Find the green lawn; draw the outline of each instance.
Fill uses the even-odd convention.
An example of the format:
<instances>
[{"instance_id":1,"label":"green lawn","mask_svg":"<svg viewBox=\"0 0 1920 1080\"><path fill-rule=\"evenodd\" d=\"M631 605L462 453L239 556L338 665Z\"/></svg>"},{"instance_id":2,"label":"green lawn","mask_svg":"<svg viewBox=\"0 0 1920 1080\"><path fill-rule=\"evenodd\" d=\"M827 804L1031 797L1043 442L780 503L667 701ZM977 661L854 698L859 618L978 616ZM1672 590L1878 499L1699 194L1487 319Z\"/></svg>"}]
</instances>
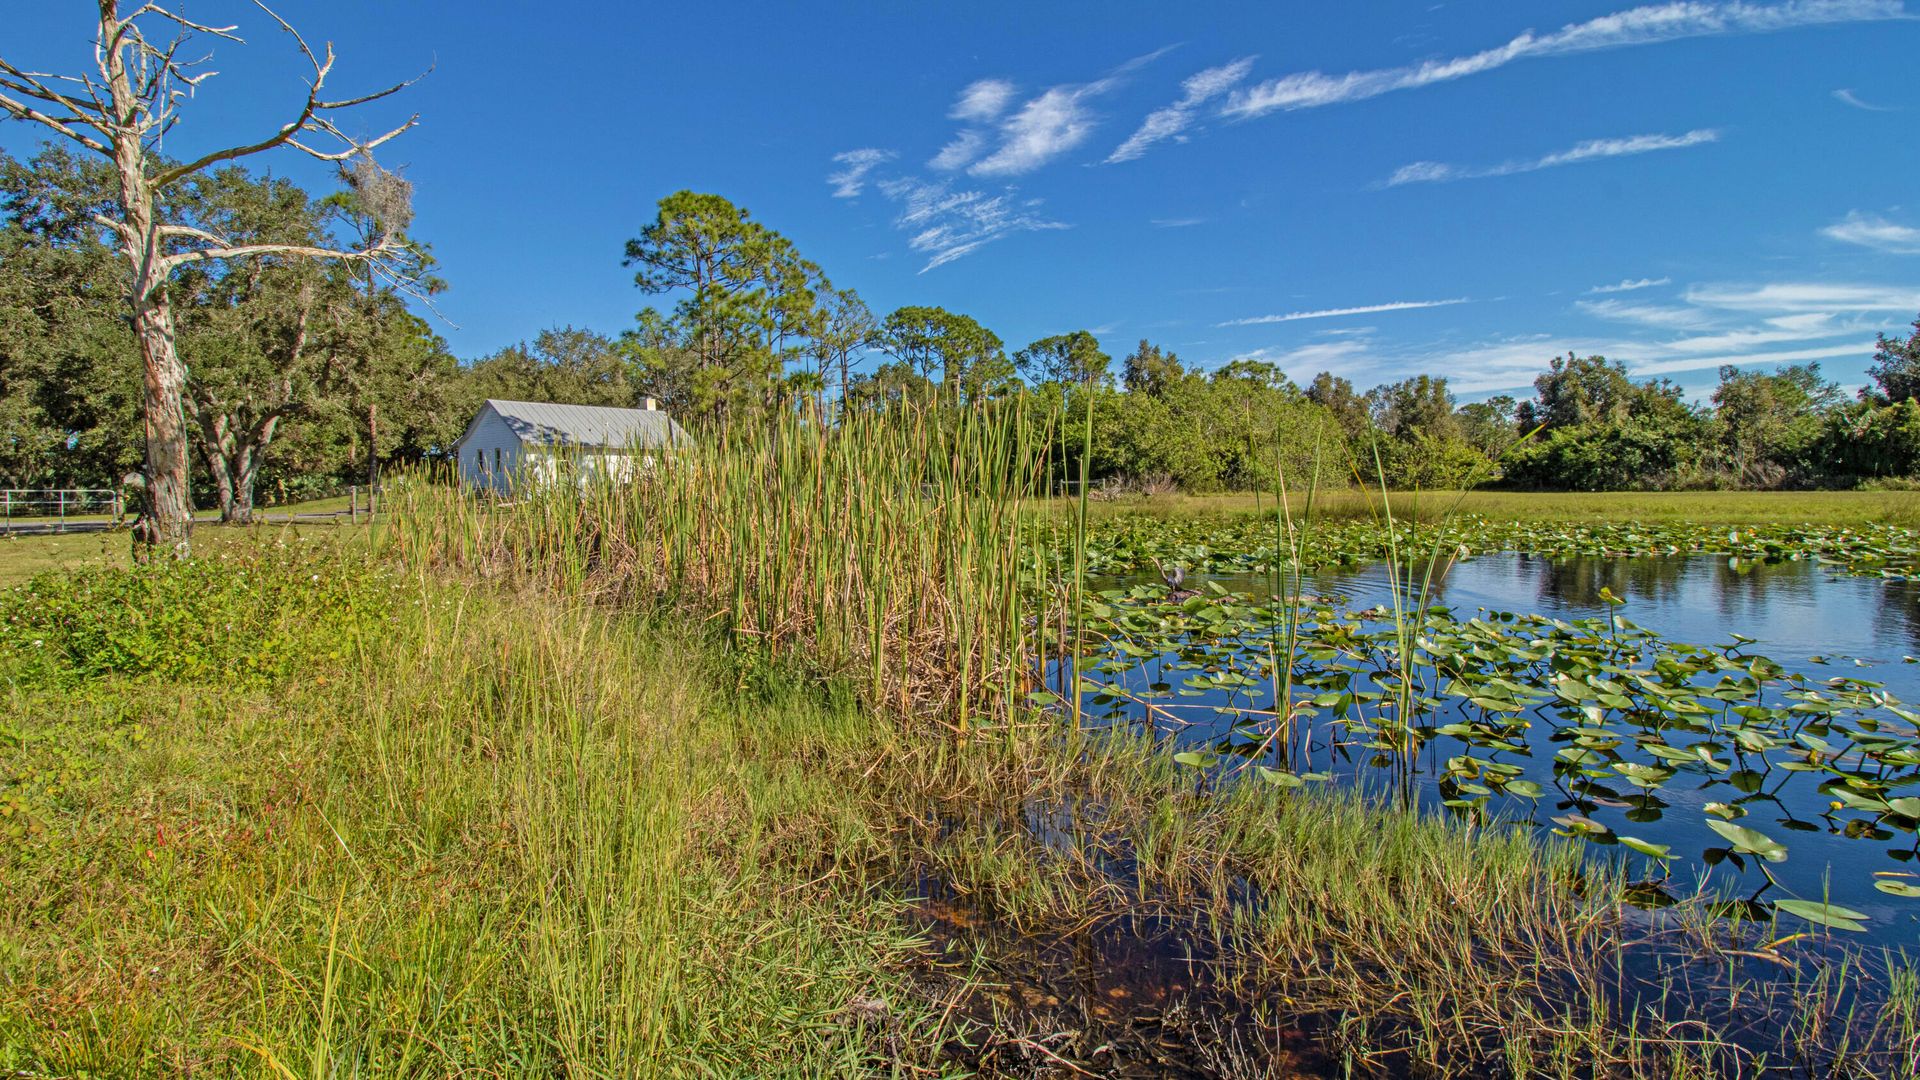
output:
<instances>
[{"instance_id":1,"label":"green lawn","mask_svg":"<svg viewBox=\"0 0 1920 1080\"><path fill-rule=\"evenodd\" d=\"M107 565L124 566L131 561L131 541L126 530L107 532L28 536L0 536L0 587L16 584L44 571ZM356 530L353 526L315 523L301 525L263 524L243 529L221 527L207 522L195 530L194 541L197 550L216 550L223 545L249 543L255 534L291 529L340 529L342 538L351 535L364 539L369 530L364 524Z\"/></svg>"},{"instance_id":2,"label":"green lawn","mask_svg":"<svg viewBox=\"0 0 1920 1080\"><path fill-rule=\"evenodd\" d=\"M256 505L256 513L264 515L321 514L345 513L350 507L350 496L337 496L275 506ZM112 514L100 513L83 514L71 513L62 518L58 515L43 515L13 514L5 520L15 523L35 523L60 521L77 522L95 522L111 520ZM220 513L214 507L194 511L195 520L205 522L217 521ZM362 493L357 504L363 512L366 506L366 496Z\"/></svg>"},{"instance_id":3,"label":"green lawn","mask_svg":"<svg viewBox=\"0 0 1920 1080\"><path fill-rule=\"evenodd\" d=\"M122 532L0 537L0 586L15 584L43 571L69 569L92 565L123 565L129 561L130 546L127 534Z\"/></svg>"}]
</instances>

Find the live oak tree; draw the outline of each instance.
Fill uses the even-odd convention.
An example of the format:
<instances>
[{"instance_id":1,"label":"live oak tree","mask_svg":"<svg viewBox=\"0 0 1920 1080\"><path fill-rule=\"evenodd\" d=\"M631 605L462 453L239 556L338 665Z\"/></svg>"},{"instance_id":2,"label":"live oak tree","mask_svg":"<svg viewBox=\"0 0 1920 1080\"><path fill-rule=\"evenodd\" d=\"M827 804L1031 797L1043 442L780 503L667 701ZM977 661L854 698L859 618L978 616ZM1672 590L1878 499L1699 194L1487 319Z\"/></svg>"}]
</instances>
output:
<instances>
[{"instance_id":1,"label":"live oak tree","mask_svg":"<svg viewBox=\"0 0 1920 1080\"><path fill-rule=\"evenodd\" d=\"M511 345L472 365L470 377L475 399L492 398L620 407L632 406L636 395L629 380L627 364L618 343L599 333L569 326L553 328L540 332L533 341Z\"/></svg>"},{"instance_id":2,"label":"live oak tree","mask_svg":"<svg viewBox=\"0 0 1920 1080\"><path fill-rule=\"evenodd\" d=\"M263 254L244 260L211 261L183 268L171 285L182 359L188 367L187 409L194 438L214 484L223 522L252 520L255 483L284 422L336 410L372 373L377 361L367 344L377 329L343 262L318 262L296 252ZM181 187L177 219L243 244L301 249L324 245L339 214L337 201L316 202L291 181L275 178L257 179L232 165L200 175Z\"/></svg>"},{"instance_id":3,"label":"live oak tree","mask_svg":"<svg viewBox=\"0 0 1920 1080\"><path fill-rule=\"evenodd\" d=\"M182 108L214 73L202 67L207 57L196 52L198 40L240 42L235 27L201 24L160 3L121 4L121 0L97 0L92 63L77 74L45 74L0 57L0 118L37 125L110 162L118 185L117 205L93 219L108 235L128 268L124 300L142 359L146 464L144 516L137 536L185 556L190 522L188 433L183 405L188 380L177 346L169 286L181 269L213 261L297 254L319 259L381 260L393 249L409 208L397 204L381 208L386 227L371 245L351 250L323 245L248 244L171 218L168 197L178 186L216 166L286 147L325 161L371 160L371 151L414 125L413 117L371 139L350 135L338 124L339 113L396 94L406 83L343 99L326 97L326 82L336 60L330 45L317 55L295 28L262 4L260 10L293 40L306 70L306 92L285 123L254 141L235 142L177 162L160 154L162 136L175 138ZM376 182L385 176L372 166L364 176L388 196L401 189Z\"/></svg>"},{"instance_id":4,"label":"live oak tree","mask_svg":"<svg viewBox=\"0 0 1920 1080\"><path fill-rule=\"evenodd\" d=\"M0 152L0 487L109 487L140 461L138 354L124 315L124 265L91 218L110 204L108 165L49 146L24 163Z\"/></svg>"}]
</instances>

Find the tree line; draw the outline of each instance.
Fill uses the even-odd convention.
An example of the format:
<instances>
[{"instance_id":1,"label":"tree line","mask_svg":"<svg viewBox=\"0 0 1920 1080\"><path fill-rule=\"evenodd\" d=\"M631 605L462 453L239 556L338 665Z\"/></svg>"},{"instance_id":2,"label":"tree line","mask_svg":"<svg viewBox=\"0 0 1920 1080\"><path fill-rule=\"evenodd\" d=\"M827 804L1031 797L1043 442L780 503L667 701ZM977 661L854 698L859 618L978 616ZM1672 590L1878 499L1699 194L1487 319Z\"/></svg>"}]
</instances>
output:
<instances>
[{"instance_id":1,"label":"tree line","mask_svg":"<svg viewBox=\"0 0 1920 1080\"><path fill-rule=\"evenodd\" d=\"M1580 489L1845 485L1920 472L1920 322L1911 339L1880 339L1872 391L1849 398L1812 363L1763 372L1726 367L1708 405L1689 404L1670 380L1634 380L1622 365L1597 356L1552 358L1529 397L1458 403L1444 377L1419 375L1364 391L1326 371L1300 384L1271 363L1245 359L1203 371L1143 339L1116 363L1091 331L1067 331L1012 348L972 316L916 304L877 317L852 289L838 288L787 239L720 195L677 192L624 249L638 289L673 304L647 308L619 334L560 326L476 360L459 361L398 288L349 261L268 254L231 267L184 267L166 287L186 376L182 409L194 450L196 500L243 521L259 499L286 502L377 479L385 468L444 457L486 397L630 407L650 397L696 431L763 422L776 411L807 410L829 424L852 410L985 407L1025 394L1034 423L1050 424L1062 477L1076 475L1080 441L1059 418L1090 415L1096 431L1089 473L1107 486L1204 491L1272 485L1282 473L1442 489L1477 483ZM110 167L51 145L26 162L0 155L0 482L10 487L115 486L145 462L141 353L123 301L125 265L97 220L116 198ZM201 174L171 197L174 218L212 223L228 236L310 247L345 229L368 229L350 189L317 199L288 180L229 166ZM410 240L410 284L430 294L439 288L428 248Z\"/></svg>"}]
</instances>

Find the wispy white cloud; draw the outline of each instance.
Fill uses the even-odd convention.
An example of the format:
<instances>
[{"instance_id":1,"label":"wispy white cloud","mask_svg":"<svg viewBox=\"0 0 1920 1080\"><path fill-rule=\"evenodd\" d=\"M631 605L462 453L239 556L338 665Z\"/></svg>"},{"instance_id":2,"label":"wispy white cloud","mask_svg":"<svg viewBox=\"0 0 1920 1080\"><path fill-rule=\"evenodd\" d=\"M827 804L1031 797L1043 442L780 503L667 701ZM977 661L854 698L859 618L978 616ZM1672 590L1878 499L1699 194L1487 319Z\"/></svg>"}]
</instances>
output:
<instances>
[{"instance_id":1,"label":"wispy white cloud","mask_svg":"<svg viewBox=\"0 0 1920 1080\"><path fill-rule=\"evenodd\" d=\"M1340 377L1373 368L1371 344L1365 340L1345 339L1336 341L1313 343L1293 348L1257 348L1232 355L1228 361L1245 360L1262 361L1273 364L1297 382L1309 379L1324 370Z\"/></svg>"},{"instance_id":2,"label":"wispy white cloud","mask_svg":"<svg viewBox=\"0 0 1920 1080\"><path fill-rule=\"evenodd\" d=\"M977 129L963 129L928 162L928 167L945 172L950 172L963 167L973 160L986 145L986 136Z\"/></svg>"},{"instance_id":3,"label":"wispy white cloud","mask_svg":"<svg viewBox=\"0 0 1920 1080\"><path fill-rule=\"evenodd\" d=\"M1035 170L1084 143L1098 124L1092 105L1093 100L1119 86L1125 76L1164 55L1172 45L1122 63L1097 80L1080 84L1064 84L1050 87L1003 117L998 124L998 142L993 151L968 166L968 173L977 177L1015 176Z\"/></svg>"},{"instance_id":4,"label":"wispy white cloud","mask_svg":"<svg viewBox=\"0 0 1920 1080\"><path fill-rule=\"evenodd\" d=\"M1800 313L1865 313L1910 312L1920 310L1920 287L1898 286L1785 282L1754 286L1714 284L1691 287L1685 293L1686 302L1732 311L1788 315Z\"/></svg>"},{"instance_id":5,"label":"wispy white cloud","mask_svg":"<svg viewBox=\"0 0 1920 1080\"><path fill-rule=\"evenodd\" d=\"M930 182L912 178L895 178L878 182L880 191L902 207L894 224L909 233L908 248L929 257L922 273L966 256L993 242L1019 232L1064 229L1068 225L1041 216L1039 199L1018 199L1011 191L995 195L973 190L954 191L946 181Z\"/></svg>"},{"instance_id":6,"label":"wispy white cloud","mask_svg":"<svg viewBox=\"0 0 1920 1080\"><path fill-rule=\"evenodd\" d=\"M1001 124L1001 141L991 154L973 163L968 170L971 175L986 177L1019 175L1037 169L1084 142L1094 128L1095 119L1088 103L1091 98L1107 89L1106 80L1097 83L1050 88L1024 104Z\"/></svg>"},{"instance_id":7,"label":"wispy white cloud","mask_svg":"<svg viewBox=\"0 0 1920 1080\"><path fill-rule=\"evenodd\" d=\"M1586 291L1590 294L1604 294L1621 293L1670 284L1672 278L1664 276L1660 278L1624 279L1616 284L1595 286Z\"/></svg>"},{"instance_id":8,"label":"wispy white cloud","mask_svg":"<svg viewBox=\"0 0 1920 1080\"><path fill-rule=\"evenodd\" d=\"M1245 119L1279 110L1296 110L1362 100L1397 91L1428 86L1494 70L1518 60L1664 42L1686 38L1768 32L1815 25L1908 17L1900 0L1795 0L1773 3L1680 1L1640 7L1565 26L1550 33L1523 32L1502 45L1476 53L1401 67L1355 71L1336 76L1316 71L1292 74L1233 92L1222 112Z\"/></svg>"},{"instance_id":9,"label":"wispy white cloud","mask_svg":"<svg viewBox=\"0 0 1920 1080\"><path fill-rule=\"evenodd\" d=\"M1717 141L1720 135L1716 129L1698 129L1681 135L1649 134L1618 138L1586 140L1569 149L1532 159L1510 161L1491 166L1471 167L1424 161L1402 166L1384 184L1389 187L1421 182L1437 182L1511 175L1589 161L1689 147Z\"/></svg>"},{"instance_id":10,"label":"wispy white cloud","mask_svg":"<svg viewBox=\"0 0 1920 1080\"><path fill-rule=\"evenodd\" d=\"M1920 228L1898 224L1883 217L1852 211L1842 220L1822 229L1821 233L1828 238L1869 248L1890 254L1920 254Z\"/></svg>"},{"instance_id":11,"label":"wispy white cloud","mask_svg":"<svg viewBox=\"0 0 1920 1080\"><path fill-rule=\"evenodd\" d=\"M1586 314L1601 318L1666 329L1693 329L1710 325L1714 318L1712 314L1695 307L1633 304L1614 299L1594 301L1575 301L1575 307Z\"/></svg>"},{"instance_id":12,"label":"wispy white cloud","mask_svg":"<svg viewBox=\"0 0 1920 1080\"><path fill-rule=\"evenodd\" d=\"M1249 56L1198 72L1184 80L1182 97L1172 104L1150 113L1135 132L1108 156L1107 163L1122 162L1139 158L1154 144L1169 138L1178 138L1191 124L1200 105L1224 93L1243 80L1251 70L1255 57Z\"/></svg>"},{"instance_id":13,"label":"wispy white cloud","mask_svg":"<svg viewBox=\"0 0 1920 1080\"><path fill-rule=\"evenodd\" d=\"M875 148L861 148L833 155L832 160L844 167L826 177L829 184L834 185L833 196L837 198L853 198L861 194L869 174L875 168L896 156L893 151Z\"/></svg>"},{"instance_id":14,"label":"wispy white cloud","mask_svg":"<svg viewBox=\"0 0 1920 1080\"><path fill-rule=\"evenodd\" d=\"M993 78L982 78L963 88L948 115L952 118L964 121L984 123L993 121L1001 115L1016 95L1018 89L1008 80Z\"/></svg>"},{"instance_id":15,"label":"wispy white cloud","mask_svg":"<svg viewBox=\"0 0 1920 1080\"><path fill-rule=\"evenodd\" d=\"M1899 111L1894 107L1871 104L1859 98L1852 89L1835 89L1831 95L1837 100L1856 109L1873 112L1882 112Z\"/></svg>"},{"instance_id":16,"label":"wispy white cloud","mask_svg":"<svg viewBox=\"0 0 1920 1080\"><path fill-rule=\"evenodd\" d=\"M1702 394L1716 382L1715 370L1725 365L1754 366L1851 359L1863 363L1872 355L1874 333L1902 328L1920 308L1920 288L1904 285L1780 281L1774 282L1694 285L1672 304L1637 304L1609 298L1575 301L1581 311L1618 323L1617 332L1596 335L1518 334L1464 342L1447 334L1436 340L1390 340L1373 333L1330 338L1318 331L1297 346L1274 345L1239 354L1273 360L1299 380L1326 366L1363 384L1402 377L1408 370L1444 373L1457 394L1525 393L1553 355L1598 354L1623 362L1636 378L1674 376Z\"/></svg>"},{"instance_id":17,"label":"wispy white cloud","mask_svg":"<svg viewBox=\"0 0 1920 1080\"><path fill-rule=\"evenodd\" d=\"M1178 218L1151 219L1151 225L1160 228L1183 228L1205 224L1209 219L1202 217L1184 217Z\"/></svg>"},{"instance_id":18,"label":"wispy white cloud","mask_svg":"<svg viewBox=\"0 0 1920 1080\"><path fill-rule=\"evenodd\" d=\"M1402 301L1344 308L1326 309L1242 318L1214 324L1221 327L1271 324L1305 320L1441 307L1469 303L1471 299L1463 298L1421 301Z\"/></svg>"},{"instance_id":19,"label":"wispy white cloud","mask_svg":"<svg viewBox=\"0 0 1920 1080\"><path fill-rule=\"evenodd\" d=\"M1643 362L1632 364L1633 374L1640 377L1659 376L1689 371L1712 370L1727 365L1746 366L1750 365L1798 363L1847 357L1865 357L1873 355L1874 339L1868 337L1845 343L1815 348L1772 352L1742 352L1723 355Z\"/></svg>"},{"instance_id":20,"label":"wispy white cloud","mask_svg":"<svg viewBox=\"0 0 1920 1080\"><path fill-rule=\"evenodd\" d=\"M987 124L999 119L1017 95L1017 88L1011 81L995 78L982 78L961 89L947 116L951 118L977 124ZM974 161L987 144L987 134L980 127L968 127L960 130L928 163L928 167L940 171L951 172L966 166Z\"/></svg>"}]
</instances>

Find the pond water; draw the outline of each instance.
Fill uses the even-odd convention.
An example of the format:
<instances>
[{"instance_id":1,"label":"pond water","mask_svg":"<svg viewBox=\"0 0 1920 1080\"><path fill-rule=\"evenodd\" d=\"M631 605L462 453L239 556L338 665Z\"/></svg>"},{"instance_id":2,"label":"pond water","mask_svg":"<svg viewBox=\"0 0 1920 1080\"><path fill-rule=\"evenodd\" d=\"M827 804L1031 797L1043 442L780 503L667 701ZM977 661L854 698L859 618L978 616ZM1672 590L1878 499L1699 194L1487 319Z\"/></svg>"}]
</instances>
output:
<instances>
[{"instance_id":1,"label":"pond water","mask_svg":"<svg viewBox=\"0 0 1920 1080\"><path fill-rule=\"evenodd\" d=\"M1316 710L1283 760L1266 738L1273 726L1272 663L1261 664L1275 622L1266 576L1189 577L1199 595L1176 606L1154 580L1112 579L1098 586L1120 612L1089 683L1126 689L1120 694L1085 693L1087 715L1154 728L1179 750L1224 754L1216 769L1233 768L1256 745L1260 761L1324 782L1388 792L1443 812L1474 813L1588 838L1597 856L1626 860L1652 900L1691 893L1701 882L1763 916L1772 905L1827 904L1815 924L1845 907L1852 939L1908 947L1920 940L1920 860L1915 831L1920 792L1920 735L1901 705L1920 696L1920 583L1843 575L1813 561L1737 562L1714 556L1550 558L1510 554L1473 557L1453 564L1430 590L1465 635L1446 639L1484 658L1556 637L1576 659L1603 656L1595 685L1553 691L1567 663L1548 647L1533 668L1506 659L1478 669L1523 684L1532 697L1492 688L1513 703L1468 698L1444 675L1430 678L1413 754L1390 746L1381 726L1353 722L1367 701ZM1307 575L1301 588L1327 600L1308 625L1391 626L1365 610L1391 602L1393 585L1376 564ZM1661 658L1680 682L1721 691L1663 715L1642 703L1665 701L1629 687L1634 707L1608 693ZM1376 670L1352 676L1346 690L1392 690L1393 676ZM1127 633L1169 613L1175 631L1164 638ZM1230 629L1220 636L1191 632L1208 618ZM1318 671L1345 664L1346 650L1318 658ZM1224 619L1208 610L1216 599L1242 616ZM1784 933L1818 927L1782 916ZM1664 652L1673 641L1712 648ZM1502 613L1545 616L1561 627ZM1623 624L1627 643L1607 643Z\"/></svg>"}]
</instances>

